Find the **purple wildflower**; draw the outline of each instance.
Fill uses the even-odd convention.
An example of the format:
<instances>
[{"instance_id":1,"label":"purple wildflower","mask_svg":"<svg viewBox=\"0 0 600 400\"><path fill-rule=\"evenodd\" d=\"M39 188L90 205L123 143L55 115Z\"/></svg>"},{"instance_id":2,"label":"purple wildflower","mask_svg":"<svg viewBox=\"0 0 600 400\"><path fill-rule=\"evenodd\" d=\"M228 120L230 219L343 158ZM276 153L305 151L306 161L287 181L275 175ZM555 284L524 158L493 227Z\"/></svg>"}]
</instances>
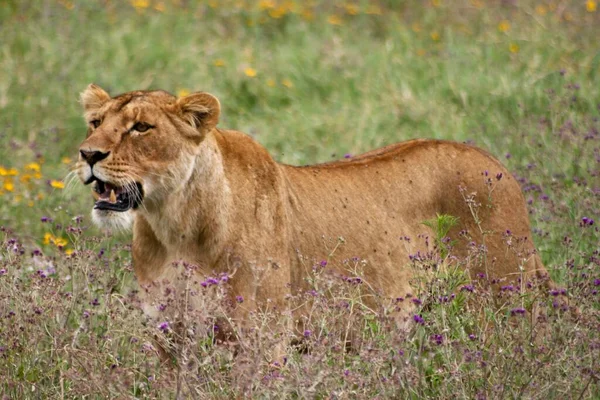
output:
<instances>
[{"instance_id":1,"label":"purple wildflower","mask_svg":"<svg viewBox=\"0 0 600 400\"><path fill-rule=\"evenodd\" d=\"M312 333L310 330L306 329L304 332L304 337L310 337Z\"/></svg>"},{"instance_id":2,"label":"purple wildflower","mask_svg":"<svg viewBox=\"0 0 600 400\"><path fill-rule=\"evenodd\" d=\"M245 300L244 299L241 295L237 295L239 296L236 296L236 301L237 303L241 303Z\"/></svg>"},{"instance_id":3,"label":"purple wildflower","mask_svg":"<svg viewBox=\"0 0 600 400\"><path fill-rule=\"evenodd\" d=\"M474 286L470 284L466 285L465 285L461 288L461 292L466 291L470 292L474 292Z\"/></svg>"},{"instance_id":4,"label":"purple wildflower","mask_svg":"<svg viewBox=\"0 0 600 400\"><path fill-rule=\"evenodd\" d=\"M524 315L526 311L524 308L515 308L511 310L511 316L522 315Z\"/></svg>"},{"instance_id":5,"label":"purple wildflower","mask_svg":"<svg viewBox=\"0 0 600 400\"><path fill-rule=\"evenodd\" d=\"M418 324L424 324L425 321L424 320L420 315L416 314L413 317L413 321Z\"/></svg>"},{"instance_id":6,"label":"purple wildflower","mask_svg":"<svg viewBox=\"0 0 600 400\"><path fill-rule=\"evenodd\" d=\"M158 329L163 332L165 333L169 331L170 325L169 327L169 322L165 321L158 325Z\"/></svg>"},{"instance_id":7,"label":"purple wildflower","mask_svg":"<svg viewBox=\"0 0 600 400\"><path fill-rule=\"evenodd\" d=\"M443 335L439 334L435 334L431 336L431 341L438 345L441 345L443 342Z\"/></svg>"},{"instance_id":8,"label":"purple wildflower","mask_svg":"<svg viewBox=\"0 0 600 400\"><path fill-rule=\"evenodd\" d=\"M344 156L344 158L348 159L352 157L353 156L349 153L346 153Z\"/></svg>"},{"instance_id":9,"label":"purple wildflower","mask_svg":"<svg viewBox=\"0 0 600 400\"><path fill-rule=\"evenodd\" d=\"M590 218L587 217L583 217L581 220L580 226L584 227L585 226L591 226L594 224L594 220Z\"/></svg>"}]
</instances>

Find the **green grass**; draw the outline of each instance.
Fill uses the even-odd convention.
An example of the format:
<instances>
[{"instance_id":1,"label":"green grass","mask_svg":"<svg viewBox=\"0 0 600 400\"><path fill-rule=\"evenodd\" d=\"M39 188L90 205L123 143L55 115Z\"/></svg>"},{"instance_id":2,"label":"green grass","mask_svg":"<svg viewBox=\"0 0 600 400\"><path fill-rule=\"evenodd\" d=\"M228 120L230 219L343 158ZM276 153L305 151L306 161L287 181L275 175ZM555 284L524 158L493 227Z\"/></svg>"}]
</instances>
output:
<instances>
[{"instance_id":1,"label":"green grass","mask_svg":"<svg viewBox=\"0 0 600 400\"><path fill-rule=\"evenodd\" d=\"M12 233L1 233L0 265L15 280L0 282L0 318L11 308L23 309L36 299L54 304L56 317L34 317L47 331L33 329L27 345L0 360L0 369L15 371L0 389L10 396L76 396L86 391L81 376L88 376L89 393L100 393L92 384L110 378L96 355L104 351L100 342L82 342L77 345L99 364L79 365L75 354L60 352L62 334L75 344L75 332L84 332L81 314L93 299L127 298L132 282L127 236L105 237L89 224L90 196L76 181L64 189L52 187L48 181L64 179L73 160L86 131L77 95L92 81L114 94L136 89L160 88L173 92L207 91L219 97L222 107L221 127L250 133L282 163L301 164L328 161L407 139L425 137L472 142L494 154L521 179L530 212L536 245L555 281L573 290L570 296L598 321L598 298L582 294L594 289L588 280L599 279L600 167L600 51L597 44L600 10L593 11L595 1L394 1L316 2L223 0L208 2L184 1L6 1L0 6L0 223ZM417 385L414 392L385 392L365 369L360 375L373 391L360 389L360 380L348 386L341 396L373 396L379 392L402 397L445 396L444 383L452 387L453 377L415 360L404 381ZM145 391L137 393L132 382L116 384L103 395L162 396L173 388L164 382L154 386L146 380L154 367L130 359L136 355L128 336L149 335L138 318L128 323L121 342L108 345L107 360L119 353L121 362L145 380ZM591 362L592 373L574 376L575 367L564 366L564 376L530 387L520 396L531 397L598 396L598 363ZM61 278L68 275L83 282L63 281L50 291L70 290L86 299L80 303L38 294L36 281L20 277L40 268L28 254L39 248ZM456 362L456 370L473 378L465 396L487 393L489 397L519 397L519 391L497 392L493 385L494 378ZM226 397L246 392L239 387L219 390L220 385L235 379L215 366L212 377L198 394ZM124 310L104 304L90 333L126 314ZM290 375L253 393L269 396L288 396ZM525 371L534 365L519 361L502 376L526 386ZM391 340L365 317L369 340L381 343ZM15 237L27 254L12 259L9 241ZM9 346L7 337L23 334L0 326L0 346ZM405 347L406 353L419 354L419 331ZM431 359L448 361L460 355L449 348ZM326 397L326 391L295 392L296 397ZM101 267L94 255L106 248L109 262ZM98 268L98 281L90 282L82 270ZM68 240L62 251L57 248L47 234ZM344 368L348 361L331 358L322 364ZM73 261L64 254L65 248L87 256ZM459 323L444 326L461 341ZM583 216L597 220L592 227L580 227ZM577 343L592 346L599 340L590 336ZM213 361L220 357L213 347L204 350ZM593 334L592 323L584 328L582 336ZM85 219L77 226L71 219L80 214ZM556 353L545 361L559 366ZM70 225L83 228L82 234L66 229ZM42 216L52 217L55 223L40 223ZM562 391L571 377L572 392ZM41 166L37 177L30 163ZM78 313L63 313L68 305ZM311 386L298 377L297 385ZM150 355L143 363L156 363Z\"/></svg>"}]
</instances>

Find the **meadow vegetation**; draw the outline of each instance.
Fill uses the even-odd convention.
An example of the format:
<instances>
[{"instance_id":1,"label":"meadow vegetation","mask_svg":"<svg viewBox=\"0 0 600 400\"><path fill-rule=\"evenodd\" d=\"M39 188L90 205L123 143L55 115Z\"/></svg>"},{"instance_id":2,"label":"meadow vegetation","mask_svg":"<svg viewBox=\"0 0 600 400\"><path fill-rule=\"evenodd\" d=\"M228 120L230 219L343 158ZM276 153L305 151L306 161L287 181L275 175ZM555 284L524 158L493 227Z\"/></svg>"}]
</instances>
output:
<instances>
[{"instance_id":1,"label":"meadow vegetation","mask_svg":"<svg viewBox=\"0 0 600 400\"><path fill-rule=\"evenodd\" d=\"M598 47L600 12L597 1L430 0L426 1L164 0L111 1L9 0L0 3L0 350L0 393L7 398L230 398L247 397L306 398L589 398L600 398L600 54ZM369 286L360 279L362 255L345 261L349 276L341 277L329 273L327 259L314 264L310 291L289 299L291 305L310 304L302 340L288 349L286 365L270 365L263 354L286 339L268 329L273 318L284 326L289 314L253 314L254 329L242 334L238 345L216 345L214 319L225 307L226 276L216 276L202 282L203 309L188 310L185 300L165 294L164 307L179 308L186 334L171 363L161 364L154 343L174 336L173 320L147 320L140 310L132 270L128 234L107 235L90 224L91 195L78 181L64 181L86 131L77 95L92 81L115 94L136 89L161 88L180 95L200 90L214 93L222 103L221 126L252 134L280 162L299 164L328 161L415 137L441 138L473 143L498 157L522 184L533 229L533 239L558 289L547 291L539 281L503 286L500 293L492 293L485 275L470 281L459 267L482 258L482 243L473 243L469 258L455 260L445 235L452 216L434 216L426 223L438 233L436 249L429 256L405 261L422 274L412 294L396 301L418 304L410 332L397 331L381 298L374 309L361 301ZM518 251L519 240L504 232L507 251ZM181 279L192 279L194 267L180 262Z\"/></svg>"}]
</instances>

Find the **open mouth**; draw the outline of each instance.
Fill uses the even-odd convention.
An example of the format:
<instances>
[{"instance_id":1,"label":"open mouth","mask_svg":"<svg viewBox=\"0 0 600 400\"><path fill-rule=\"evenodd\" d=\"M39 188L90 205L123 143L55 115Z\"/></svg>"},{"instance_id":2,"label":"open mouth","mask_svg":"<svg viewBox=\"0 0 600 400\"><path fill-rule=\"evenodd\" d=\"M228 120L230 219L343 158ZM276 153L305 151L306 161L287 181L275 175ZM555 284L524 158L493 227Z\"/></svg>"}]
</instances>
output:
<instances>
[{"instance_id":1,"label":"open mouth","mask_svg":"<svg viewBox=\"0 0 600 400\"><path fill-rule=\"evenodd\" d=\"M143 197L143 192L142 185L137 182L131 185L123 187L120 187L110 183L102 181L95 177L94 177L85 184L94 183L92 193L96 201L93 209L103 210L107 210L119 212L123 212L133 208L137 208L141 202Z\"/></svg>"}]
</instances>

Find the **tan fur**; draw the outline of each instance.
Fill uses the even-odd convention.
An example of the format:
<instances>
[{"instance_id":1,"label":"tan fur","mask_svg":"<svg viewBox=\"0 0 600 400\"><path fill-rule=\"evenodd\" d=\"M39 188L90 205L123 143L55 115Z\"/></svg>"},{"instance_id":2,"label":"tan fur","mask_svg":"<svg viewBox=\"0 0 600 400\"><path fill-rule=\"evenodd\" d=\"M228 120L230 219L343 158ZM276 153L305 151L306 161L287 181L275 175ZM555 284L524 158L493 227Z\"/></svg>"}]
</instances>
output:
<instances>
[{"instance_id":1,"label":"tan fur","mask_svg":"<svg viewBox=\"0 0 600 400\"><path fill-rule=\"evenodd\" d=\"M452 254L463 257L469 253L468 240L458 238L458 231L466 230L475 243L483 244L482 231L486 233L487 254L485 262L473 264L470 274L487 273L490 278L517 279L523 274L529 277L546 273L532 243L526 207L519 185L503 165L484 151L468 145L438 140L414 140L385 147L344 161L301 167L278 164L262 146L245 134L216 128L220 110L219 100L206 93L197 93L178 99L165 92L132 92L113 98L93 84L81 95L86 117L103 121L97 129L91 128L80 149L110 152L110 156L94 166L94 173L107 180L118 183L137 181L143 184L145 196L142 206L131 212L133 221L133 257L135 273L140 284L146 285L168 277L171 263L180 259L198 265L200 274L211 277L223 272L231 273L231 296L244 296L243 306L233 311L233 318L245 319L248 310L269 305L284 308L286 295L303 289L312 266L322 260L328 260L328 267L348 276L356 272L344 270L342 260L358 257L366 261L362 278L389 298L403 297L412 291L410 281L413 276L409 256L432 249L434 232L422 223L442 213L460 217L460 224L450 234L457 242ZM508 249L501 235L509 229L514 237L527 237L520 254ZM475 192L474 201L481 204L478 212L482 223L478 226L464 198ZM137 134L126 132L134 123L140 121L155 125L149 132ZM111 221L122 216L107 213L96 218L101 225L116 226ZM84 181L89 177L88 165L80 159L77 170ZM256 269L264 271L258 278Z\"/></svg>"}]
</instances>

